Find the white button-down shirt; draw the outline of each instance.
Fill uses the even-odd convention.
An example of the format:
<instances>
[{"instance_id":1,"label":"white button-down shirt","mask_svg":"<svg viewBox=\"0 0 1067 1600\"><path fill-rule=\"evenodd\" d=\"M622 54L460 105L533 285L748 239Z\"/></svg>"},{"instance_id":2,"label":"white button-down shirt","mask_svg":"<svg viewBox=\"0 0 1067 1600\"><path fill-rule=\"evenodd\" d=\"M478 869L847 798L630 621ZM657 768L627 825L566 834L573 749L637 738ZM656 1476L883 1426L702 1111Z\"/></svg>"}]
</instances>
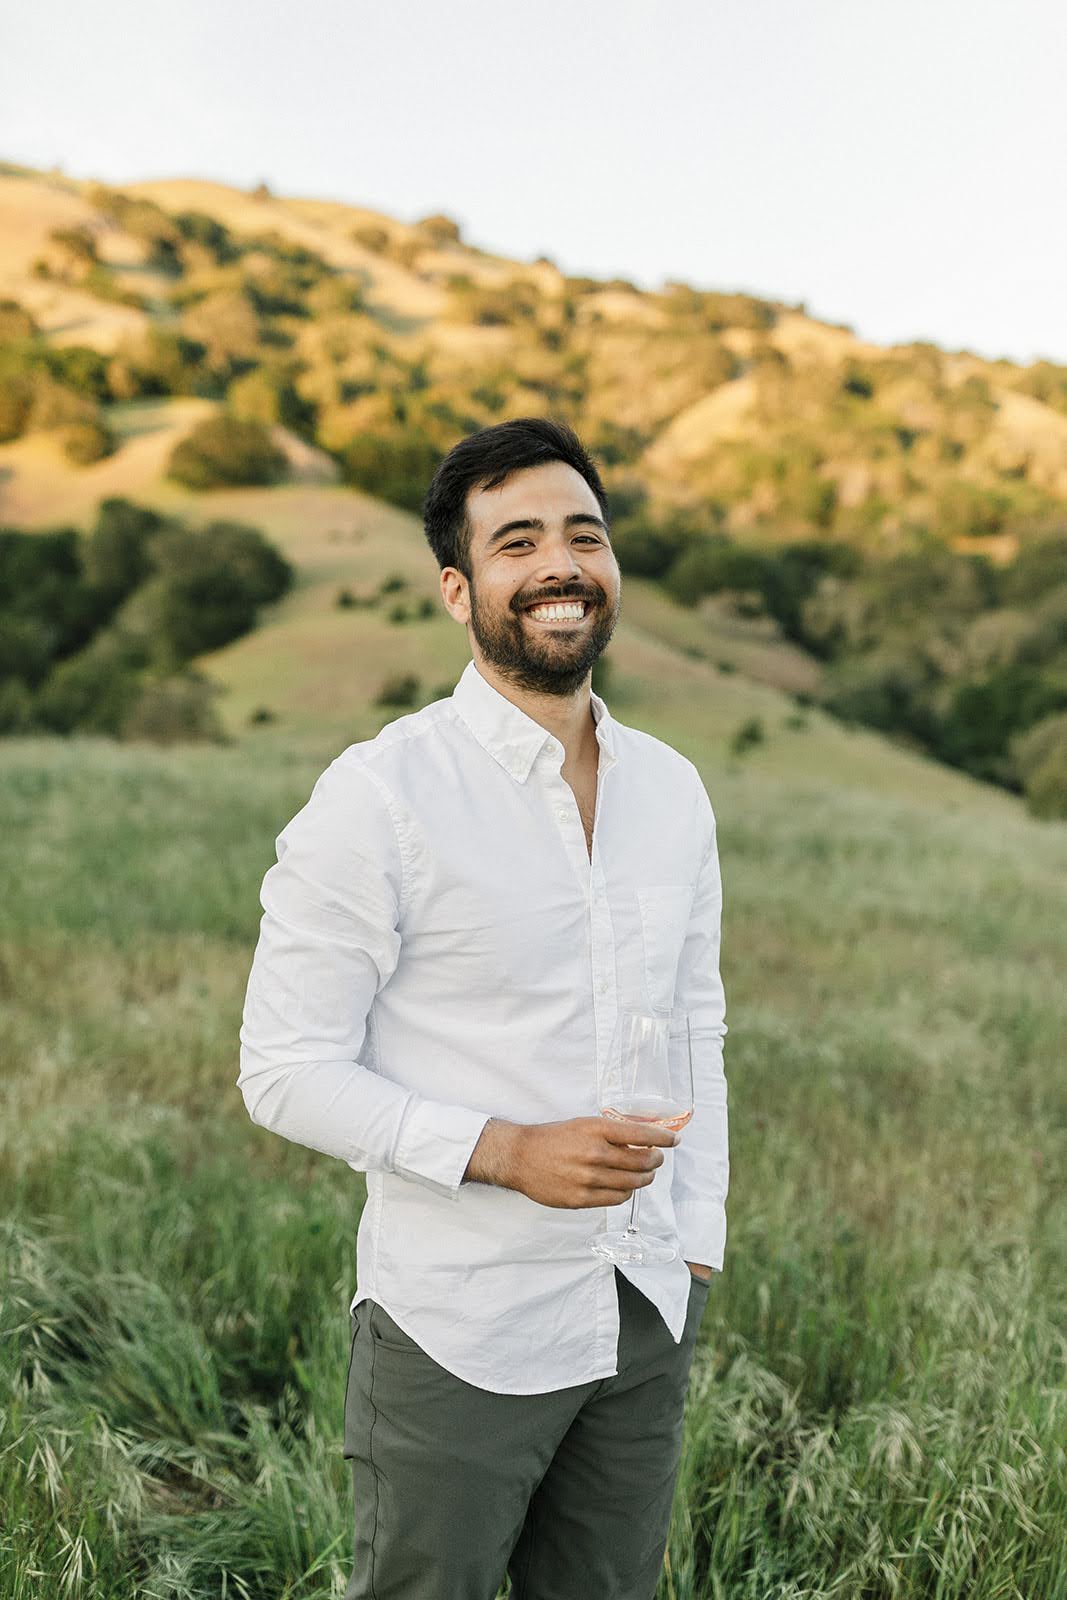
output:
<instances>
[{"instance_id":1,"label":"white button-down shirt","mask_svg":"<svg viewBox=\"0 0 1067 1600\"><path fill-rule=\"evenodd\" d=\"M563 744L489 684L471 661L451 696L391 722L374 739L349 746L320 777L307 804L283 831L261 891L264 912L245 1002L238 1083L253 1121L367 1173L367 1200L358 1229L356 1305L370 1296L443 1367L472 1384L497 1393L542 1393L616 1374L619 1315L613 1268L588 1249L592 1234L625 1226L630 1205L578 1209L547 1207L509 1189L462 1179L488 1117L535 1124L597 1114L597 1066L605 1062L617 1009L684 1008L692 1021L696 1114L641 1195L641 1229L679 1241L680 1258L666 1264L620 1269L659 1310L676 1343L682 1336L690 1284L687 1260L723 1268L729 1178L724 993L719 970L721 888L714 813L695 766L663 741L617 722L594 693L599 772L591 859L574 793L562 776Z\"/></svg>"}]
</instances>

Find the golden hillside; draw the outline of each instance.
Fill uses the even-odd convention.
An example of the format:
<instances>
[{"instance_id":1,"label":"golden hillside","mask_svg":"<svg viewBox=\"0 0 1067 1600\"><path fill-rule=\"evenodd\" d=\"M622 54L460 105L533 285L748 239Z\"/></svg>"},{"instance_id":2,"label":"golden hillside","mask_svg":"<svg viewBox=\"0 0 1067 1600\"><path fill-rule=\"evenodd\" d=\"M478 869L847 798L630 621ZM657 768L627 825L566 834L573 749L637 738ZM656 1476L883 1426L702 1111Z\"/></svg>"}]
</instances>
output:
<instances>
[{"instance_id":1,"label":"golden hillside","mask_svg":"<svg viewBox=\"0 0 1067 1600\"><path fill-rule=\"evenodd\" d=\"M225 399L248 370L262 369L292 384L307 414L306 436L337 456L356 441L418 438L439 453L470 428L509 416L546 411L574 422L598 453L613 484L641 483L658 504L707 508L731 533L761 541L822 535L889 549L916 528L930 529L955 545L1009 559L1021 537L1059 517L1067 500L1067 371L1042 362L1028 369L920 344L879 348L783 304L673 284L659 292L565 276L548 260L520 263L473 248L445 216L409 224L344 203L245 192L207 181L177 179L129 184L119 195L97 184L7 167L0 170L0 297L24 308L50 345L98 350L109 359L105 402L170 392Z\"/></svg>"}]
</instances>

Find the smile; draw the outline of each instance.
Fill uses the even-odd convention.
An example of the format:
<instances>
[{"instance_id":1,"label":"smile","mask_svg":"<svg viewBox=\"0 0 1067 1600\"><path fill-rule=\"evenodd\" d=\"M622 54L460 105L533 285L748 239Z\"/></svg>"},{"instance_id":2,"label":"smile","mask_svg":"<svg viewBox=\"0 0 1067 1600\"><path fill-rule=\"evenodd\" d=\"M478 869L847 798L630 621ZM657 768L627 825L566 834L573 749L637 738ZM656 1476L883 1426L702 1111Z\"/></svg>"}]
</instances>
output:
<instances>
[{"instance_id":1,"label":"smile","mask_svg":"<svg viewBox=\"0 0 1067 1600\"><path fill-rule=\"evenodd\" d=\"M542 623L573 622L582 620L589 608L587 603L582 601L563 601L538 604L528 609L525 614Z\"/></svg>"}]
</instances>

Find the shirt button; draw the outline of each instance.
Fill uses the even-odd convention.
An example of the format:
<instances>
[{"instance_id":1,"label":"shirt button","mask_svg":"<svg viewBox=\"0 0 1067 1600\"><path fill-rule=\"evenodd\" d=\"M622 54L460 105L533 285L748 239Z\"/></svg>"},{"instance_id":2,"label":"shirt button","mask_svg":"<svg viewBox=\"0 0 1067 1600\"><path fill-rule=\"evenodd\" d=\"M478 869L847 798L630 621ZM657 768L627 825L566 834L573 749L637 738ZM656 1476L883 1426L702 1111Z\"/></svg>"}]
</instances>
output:
<instances>
[{"instance_id":1,"label":"shirt button","mask_svg":"<svg viewBox=\"0 0 1067 1600\"><path fill-rule=\"evenodd\" d=\"M610 986L608 979L600 979L597 985L598 993L603 994L608 992Z\"/></svg>"},{"instance_id":2,"label":"shirt button","mask_svg":"<svg viewBox=\"0 0 1067 1600\"><path fill-rule=\"evenodd\" d=\"M555 814L558 820L563 821L567 820L568 812L566 808L562 805L555 808Z\"/></svg>"}]
</instances>

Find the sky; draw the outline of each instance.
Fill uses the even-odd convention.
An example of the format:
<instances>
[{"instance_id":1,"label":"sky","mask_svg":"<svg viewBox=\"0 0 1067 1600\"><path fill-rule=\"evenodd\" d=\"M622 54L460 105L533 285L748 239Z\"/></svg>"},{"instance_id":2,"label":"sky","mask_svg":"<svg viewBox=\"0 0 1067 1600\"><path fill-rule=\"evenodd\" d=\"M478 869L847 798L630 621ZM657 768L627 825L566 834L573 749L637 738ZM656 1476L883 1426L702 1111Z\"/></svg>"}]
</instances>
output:
<instances>
[{"instance_id":1,"label":"sky","mask_svg":"<svg viewBox=\"0 0 1067 1600\"><path fill-rule=\"evenodd\" d=\"M9 10L0 30L0 158L117 184L149 177L192 176L365 205L407 221L441 210L458 220L468 242L526 261L546 254L568 273L623 277L651 289L672 278L710 289L739 289L797 304L880 344L920 339L997 358L1067 360L1067 208L1063 203L1067 121L1067 6L1056 0L543 0L531 6L499 0L306 0L298 7L265 0L188 0L168 5L135 0L42 0Z\"/></svg>"}]
</instances>

